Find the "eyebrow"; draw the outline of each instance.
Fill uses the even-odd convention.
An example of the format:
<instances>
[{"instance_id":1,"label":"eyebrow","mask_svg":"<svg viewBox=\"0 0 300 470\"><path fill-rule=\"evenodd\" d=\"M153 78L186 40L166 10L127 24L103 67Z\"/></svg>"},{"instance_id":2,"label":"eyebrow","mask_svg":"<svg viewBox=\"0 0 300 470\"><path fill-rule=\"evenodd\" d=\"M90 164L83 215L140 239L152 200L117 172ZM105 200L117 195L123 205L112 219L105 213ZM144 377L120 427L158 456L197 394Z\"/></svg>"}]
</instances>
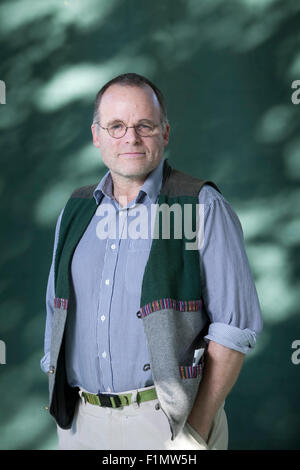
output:
<instances>
[{"instance_id":1,"label":"eyebrow","mask_svg":"<svg viewBox=\"0 0 300 470\"><path fill-rule=\"evenodd\" d=\"M120 119L114 119L110 120L107 124L107 126L109 126L117 122L125 122ZM147 122L151 124L154 124L154 122L146 118L139 119L137 123L143 122Z\"/></svg>"}]
</instances>

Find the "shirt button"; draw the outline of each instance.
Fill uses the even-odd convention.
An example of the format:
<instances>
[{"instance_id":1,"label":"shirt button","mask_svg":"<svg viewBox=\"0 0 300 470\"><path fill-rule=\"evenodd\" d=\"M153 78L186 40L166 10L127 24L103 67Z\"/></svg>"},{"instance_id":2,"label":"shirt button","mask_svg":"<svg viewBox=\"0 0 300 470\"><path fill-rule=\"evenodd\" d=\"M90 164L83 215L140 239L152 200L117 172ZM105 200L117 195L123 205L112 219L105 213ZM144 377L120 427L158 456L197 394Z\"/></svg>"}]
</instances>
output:
<instances>
[{"instance_id":1,"label":"shirt button","mask_svg":"<svg viewBox=\"0 0 300 470\"><path fill-rule=\"evenodd\" d=\"M106 358L107 355L106 352L103 352L102 355L103 358Z\"/></svg>"},{"instance_id":2,"label":"shirt button","mask_svg":"<svg viewBox=\"0 0 300 470\"><path fill-rule=\"evenodd\" d=\"M109 281L110 283L109 279L106 279L105 282L106 285L109 285Z\"/></svg>"},{"instance_id":3,"label":"shirt button","mask_svg":"<svg viewBox=\"0 0 300 470\"><path fill-rule=\"evenodd\" d=\"M150 368L150 364L145 364L143 368L144 371L148 371Z\"/></svg>"},{"instance_id":4,"label":"shirt button","mask_svg":"<svg viewBox=\"0 0 300 470\"><path fill-rule=\"evenodd\" d=\"M105 319L105 316L103 314L101 317L101 318L102 323Z\"/></svg>"},{"instance_id":5,"label":"shirt button","mask_svg":"<svg viewBox=\"0 0 300 470\"><path fill-rule=\"evenodd\" d=\"M112 250L115 250L116 246L115 244L112 244L111 247Z\"/></svg>"}]
</instances>

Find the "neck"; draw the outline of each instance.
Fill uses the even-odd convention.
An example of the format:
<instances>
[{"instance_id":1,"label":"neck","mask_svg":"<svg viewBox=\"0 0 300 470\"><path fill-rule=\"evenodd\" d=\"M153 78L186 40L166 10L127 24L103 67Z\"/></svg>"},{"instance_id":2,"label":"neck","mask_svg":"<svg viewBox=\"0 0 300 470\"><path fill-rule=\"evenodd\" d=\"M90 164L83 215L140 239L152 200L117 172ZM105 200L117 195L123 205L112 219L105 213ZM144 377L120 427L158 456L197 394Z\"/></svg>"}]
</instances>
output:
<instances>
[{"instance_id":1,"label":"neck","mask_svg":"<svg viewBox=\"0 0 300 470\"><path fill-rule=\"evenodd\" d=\"M110 175L112 176L113 190L113 196L123 208L125 206L130 202L136 198L146 178L140 179L123 179L121 180L114 175Z\"/></svg>"}]
</instances>

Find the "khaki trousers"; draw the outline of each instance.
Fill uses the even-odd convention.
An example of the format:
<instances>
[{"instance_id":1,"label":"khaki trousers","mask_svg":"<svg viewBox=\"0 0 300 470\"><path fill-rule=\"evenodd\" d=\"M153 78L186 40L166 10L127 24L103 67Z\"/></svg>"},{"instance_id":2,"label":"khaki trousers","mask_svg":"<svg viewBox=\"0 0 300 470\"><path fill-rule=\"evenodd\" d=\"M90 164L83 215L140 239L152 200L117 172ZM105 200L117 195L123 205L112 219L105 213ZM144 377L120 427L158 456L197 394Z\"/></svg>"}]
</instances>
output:
<instances>
[{"instance_id":1,"label":"khaki trousers","mask_svg":"<svg viewBox=\"0 0 300 470\"><path fill-rule=\"evenodd\" d=\"M228 444L228 429L226 416L223 403L215 417L207 444L202 438L187 422L181 432L172 442L170 428L167 417L159 406L157 399L138 404L134 403L128 406L117 408L100 407L85 402L81 394L76 407L71 429L64 430L57 426L58 440L58 449L63 450L227 450ZM126 393L133 393L137 391L127 391Z\"/></svg>"}]
</instances>

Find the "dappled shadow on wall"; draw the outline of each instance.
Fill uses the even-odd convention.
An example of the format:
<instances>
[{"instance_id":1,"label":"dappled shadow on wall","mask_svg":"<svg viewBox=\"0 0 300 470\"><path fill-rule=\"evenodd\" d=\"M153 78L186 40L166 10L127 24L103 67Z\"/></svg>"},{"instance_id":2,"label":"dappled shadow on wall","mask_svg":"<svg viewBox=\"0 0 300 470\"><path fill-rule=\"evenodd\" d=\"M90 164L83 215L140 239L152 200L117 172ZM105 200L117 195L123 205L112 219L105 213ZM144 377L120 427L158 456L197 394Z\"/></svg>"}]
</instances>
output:
<instances>
[{"instance_id":1,"label":"dappled shadow on wall","mask_svg":"<svg viewBox=\"0 0 300 470\"><path fill-rule=\"evenodd\" d=\"M162 89L167 101L171 132L168 154L171 164L191 174L215 181L241 218L250 262L253 269L265 320L265 327L260 348L249 361L232 396L232 446L251 448L276 445L286 447L295 443L297 414L291 414L297 392L291 384L295 380L295 366L286 366L286 352L297 323L299 264L299 233L298 210L300 169L298 107L292 104L290 98L292 81L300 76L297 30L299 22L299 6L293 1L243 1L215 0L200 2L194 0L154 3L88 0L84 2L78 0L38 2L22 0L2 2L0 8L1 65L0 78L6 85L6 104L0 107L0 148L2 171L0 176L1 214L4 230L0 232L2 250L0 290L1 316L0 337L7 344L7 364L0 367L1 387L6 391L1 401L1 448L47 448L55 445L55 424L44 409L47 402L47 377L39 370L39 361L43 354L46 282L51 261L55 222L70 193L77 187L99 181L106 171L99 154L92 145L90 128L95 95L105 82L119 73L133 71L147 76ZM290 424L286 435L279 435L285 424ZM273 424L272 432L267 432L267 421ZM276 384L276 392L272 391L272 376ZM245 408L238 408L240 396ZM252 427L244 426L248 418ZM246 433L238 436L239 428ZM245 406L245 391L249 397ZM280 386L281 376L286 384Z\"/></svg>"}]
</instances>

